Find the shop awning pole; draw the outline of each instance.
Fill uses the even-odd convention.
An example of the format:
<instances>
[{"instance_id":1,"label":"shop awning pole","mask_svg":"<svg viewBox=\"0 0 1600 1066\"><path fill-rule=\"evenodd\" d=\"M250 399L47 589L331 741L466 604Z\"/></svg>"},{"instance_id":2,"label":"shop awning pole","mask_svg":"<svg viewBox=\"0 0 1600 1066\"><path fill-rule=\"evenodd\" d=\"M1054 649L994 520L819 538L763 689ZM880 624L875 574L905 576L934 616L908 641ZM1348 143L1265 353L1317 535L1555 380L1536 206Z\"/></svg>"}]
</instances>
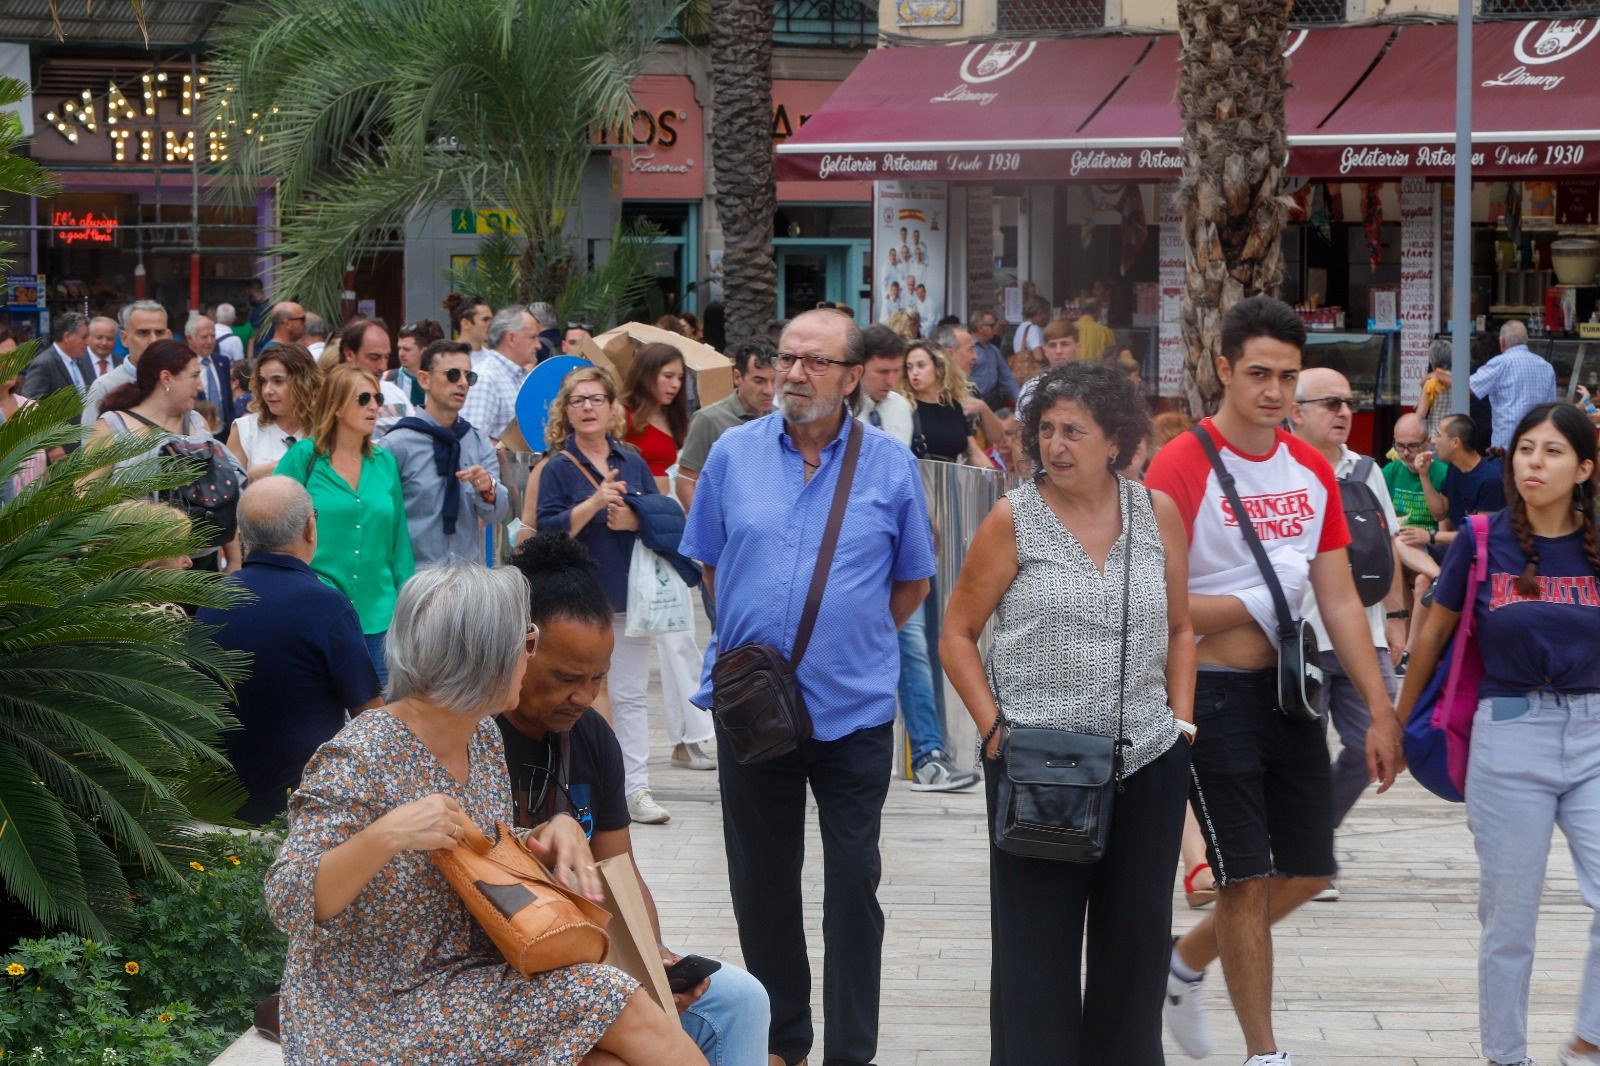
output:
<instances>
[{"instance_id":1,"label":"shop awning pole","mask_svg":"<svg viewBox=\"0 0 1600 1066\"><path fill-rule=\"evenodd\" d=\"M1471 302L1471 263L1472 245L1471 222L1472 185L1471 169L1473 0L1459 0L1457 33L1452 271L1452 374L1451 411L1465 414L1471 409L1468 387L1471 366L1471 337L1473 326Z\"/></svg>"}]
</instances>

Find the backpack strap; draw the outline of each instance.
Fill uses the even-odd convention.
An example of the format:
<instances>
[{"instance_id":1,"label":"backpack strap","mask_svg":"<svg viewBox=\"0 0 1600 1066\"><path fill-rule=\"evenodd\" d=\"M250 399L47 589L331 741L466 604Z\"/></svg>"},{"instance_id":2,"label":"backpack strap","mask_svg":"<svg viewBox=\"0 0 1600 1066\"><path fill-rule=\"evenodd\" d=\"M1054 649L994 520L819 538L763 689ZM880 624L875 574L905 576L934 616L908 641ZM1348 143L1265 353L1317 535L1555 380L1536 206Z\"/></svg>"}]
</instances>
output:
<instances>
[{"instance_id":1,"label":"backpack strap","mask_svg":"<svg viewBox=\"0 0 1600 1066\"><path fill-rule=\"evenodd\" d=\"M1347 480L1365 483L1375 465L1375 461L1371 457L1365 456L1360 456Z\"/></svg>"}]
</instances>

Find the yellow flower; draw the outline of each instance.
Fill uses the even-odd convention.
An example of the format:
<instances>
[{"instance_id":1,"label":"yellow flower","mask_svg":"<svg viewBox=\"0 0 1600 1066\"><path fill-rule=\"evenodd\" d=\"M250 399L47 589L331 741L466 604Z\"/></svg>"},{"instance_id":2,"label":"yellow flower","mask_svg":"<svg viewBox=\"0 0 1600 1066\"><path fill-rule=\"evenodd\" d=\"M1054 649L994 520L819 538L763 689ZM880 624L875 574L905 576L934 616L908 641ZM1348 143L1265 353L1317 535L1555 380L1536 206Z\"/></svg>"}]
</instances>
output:
<instances>
[{"instance_id":1,"label":"yellow flower","mask_svg":"<svg viewBox=\"0 0 1600 1066\"><path fill-rule=\"evenodd\" d=\"M189 864L190 868L198 872L205 872L205 868L204 865L197 861L191 861Z\"/></svg>"},{"instance_id":2,"label":"yellow flower","mask_svg":"<svg viewBox=\"0 0 1600 1066\"><path fill-rule=\"evenodd\" d=\"M125 972L130 975L137 975L140 971L140 963L133 961L125 962L124 968Z\"/></svg>"},{"instance_id":3,"label":"yellow flower","mask_svg":"<svg viewBox=\"0 0 1600 1066\"><path fill-rule=\"evenodd\" d=\"M12 962L6 966L6 972L9 976L16 977L23 976L26 972L26 967L21 964L16 962Z\"/></svg>"},{"instance_id":4,"label":"yellow flower","mask_svg":"<svg viewBox=\"0 0 1600 1066\"><path fill-rule=\"evenodd\" d=\"M163 1012L158 1015L158 1021L163 1024L167 1024L173 1021L174 1016L168 1012Z\"/></svg>"},{"instance_id":5,"label":"yellow flower","mask_svg":"<svg viewBox=\"0 0 1600 1066\"><path fill-rule=\"evenodd\" d=\"M237 866L241 865L241 862L236 855L230 855L226 858L232 865Z\"/></svg>"}]
</instances>

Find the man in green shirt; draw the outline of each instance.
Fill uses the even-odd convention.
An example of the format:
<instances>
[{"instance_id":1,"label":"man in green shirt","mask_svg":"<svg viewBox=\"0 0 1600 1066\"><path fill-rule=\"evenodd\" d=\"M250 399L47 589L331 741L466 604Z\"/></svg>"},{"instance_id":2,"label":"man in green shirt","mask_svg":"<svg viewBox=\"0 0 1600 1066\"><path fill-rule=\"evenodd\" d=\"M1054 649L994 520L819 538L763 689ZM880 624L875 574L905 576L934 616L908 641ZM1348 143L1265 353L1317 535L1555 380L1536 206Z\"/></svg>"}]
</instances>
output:
<instances>
[{"instance_id":1,"label":"man in green shirt","mask_svg":"<svg viewBox=\"0 0 1600 1066\"><path fill-rule=\"evenodd\" d=\"M750 338L738 344L732 353L734 393L701 409L694 416L679 454L675 490L679 501L687 512L691 506L697 480L713 444L728 430L771 412L776 389L777 372L773 365L777 350L766 338Z\"/></svg>"},{"instance_id":2,"label":"man in green shirt","mask_svg":"<svg viewBox=\"0 0 1600 1066\"><path fill-rule=\"evenodd\" d=\"M1407 413L1396 422L1394 433L1394 449L1399 457L1385 465L1383 473L1396 513L1403 525L1436 531L1437 525L1430 512L1420 478L1413 468L1414 459L1428 446L1422 422L1415 414ZM1443 461L1435 460L1429 468L1429 480L1436 491L1442 489L1449 468Z\"/></svg>"}]
</instances>

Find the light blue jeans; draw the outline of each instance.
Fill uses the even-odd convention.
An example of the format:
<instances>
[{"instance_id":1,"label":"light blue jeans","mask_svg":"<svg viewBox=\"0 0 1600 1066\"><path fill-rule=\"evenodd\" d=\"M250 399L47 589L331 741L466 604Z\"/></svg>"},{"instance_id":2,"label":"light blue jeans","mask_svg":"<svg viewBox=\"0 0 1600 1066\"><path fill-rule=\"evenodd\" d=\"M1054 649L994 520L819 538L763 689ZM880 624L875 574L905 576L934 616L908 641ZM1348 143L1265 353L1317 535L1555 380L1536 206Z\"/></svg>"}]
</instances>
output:
<instances>
[{"instance_id":1,"label":"light blue jeans","mask_svg":"<svg viewBox=\"0 0 1600 1066\"><path fill-rule=\"evenodd\" d=\"M725 961L721 968L712 975L707 993L680 1015L680 1024L708 1060L709 1066L764 1066L767 1060L770 1011L768 996L760 982L746 971Z\"/></svg>"},{"instance_id":2,"label":"light blue jeans","mask_svg":"<svg viewBox=\"0 0 1600 1066\"><path fill-rule=\"evenodd\" d=\"M381 688L386 690L388 679L386 661L386 631L375 634L364 634L364 639L370 659L378 675Z\"/></svg>"},{"instance_id":3,"label":"light blue jeans","mask_svg":"<svg viewBox=\"0 0 1600 1066\"><path fill-rule=\"evenodd\" d=\"M900 707L910 745L913 766L930 752L945 747L944 731L934 693L931 662L927 637L925 611L919 607L898 631L900 670L897 689Z\"/></svg>"},{"instance_id":4,"label":"light blue jeans","mask_svg":"<svg viewBox=\"0 0 1600 1066\"><path fill-rule=\"evenodd\" d=\"M1479 915L1482 926L1479 955L1480 1027L1484 1056L1495 1063L1517 1063L1527 1055L1526 1030L1536 928L1553 827L1559 824L1571 850L1580 894L1586 905L1600 914L1600 694L1567 696L1535 691L1525 698L1481 700L1474 721L1466 794L1467 815L1480 865ZM1600 1043L1600 919L1592 923L1575 1027L1578 1037Z\"/></svg>"}]
</instances>

